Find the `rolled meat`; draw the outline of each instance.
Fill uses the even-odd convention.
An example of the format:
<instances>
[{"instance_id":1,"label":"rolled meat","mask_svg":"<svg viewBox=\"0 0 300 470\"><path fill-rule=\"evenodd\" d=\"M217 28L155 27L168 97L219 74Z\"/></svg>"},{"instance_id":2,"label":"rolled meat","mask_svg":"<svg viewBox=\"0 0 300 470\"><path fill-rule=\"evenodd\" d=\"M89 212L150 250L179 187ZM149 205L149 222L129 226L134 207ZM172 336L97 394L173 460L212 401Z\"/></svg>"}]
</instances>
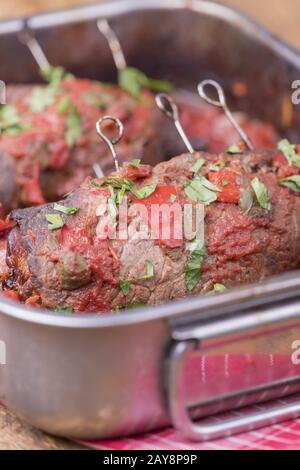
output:
<instances>
[{"instance_id":1,"label":"rolled meat","mask_svg":"<svg viewBox=\"0 0 300 470\"><path fill-rule=\"evenodd\" d=\"M263 153L223 154L214 155L202 153L193 156L185 154L153 167L136 163L124 165L119 176L114 174L103 180L89 178L58 205L48 204L40 207L14 211L10 217L15 226L9 234L6 262L8 273L3 288L18 294L20 299L28 304L70 312L108 312L138 305L155 305L192 295L204 295L247 283L260 281L269 276L300 267L300 202L299 169L279 153ZM187 207L204 209L204 239L194 238L184 232L175 235L173 228L175 218ZM152 220L152 208L163 206L175 214L170 217L171 232L167 235L162 231L165 223L164 215ZM127 226L120 228L120 219L126 201L128 206ZM148 236L154 229L155 237Z\"/></svg>"},{"instance_id":2,"label":"rolled meat","mask_svg":"<svg viewBox=\"0 0 300 470\"><path fill-rule=\"evenodd\" d=\"M157 109L151 92L143 90L138 99L116 86L88 80L82 80L66 75L58 68L48 85L32 86L7 86L7 105L0 110L0 124L2 131L0 142L0 151L13 160L16 174L17 198L9 197L13 190L13 179L6 180L6 185L11 184L8 191L1 191L5 175L0 174L0 200L7 213L10 208L31 206L59 200L67 193L80 185L86 176L93 175L93 165L98 162L106 175L113 170L113 163L105 145L99 139L95 130L95 122L103 115L112 115L121 119L125 126L125 136L119 147L119 157L121 163L134 157L142 158L143 162L154 164L167 159L185 150L172 124L165 119ZM224 150L236 141L236 131L229 128L221 110L215 109L198 101L195 106L182 103L182 122L195 148L216 152ZM242 114L236 117L242 123L257 148L264 149L275 148L277 136L272 126L251 119Z\"/></svg>"},{"instance_id":3,"label":"rolled meat","mask_svg":"<svg viewBox=\"0 0 300 470\"><path fill-rule=\"evenodd\" d=\"M155 115L160 119L159 112L155 109L151 93L143 90L139 101L117 87L87 80L79 80L69 76L46 86L8 86L7 105L2 108L0 116L2 131L0 142L0 151L10 156L14 161L17 178L18 198L17 207L36 205L60 199L65 194L79 185L87 175L93 175L93 163L99 163L104 172L112 171L112 161L106 147L99 139L95 130L95 123L101 114L112 114L122 120L126 126L126 132L119 151L121 162L136 154L138 159L145 157L147 147L154 134L153 121ZM159 144L157 144L154 151L159 152Z\"/></svg>"}]
</instances>

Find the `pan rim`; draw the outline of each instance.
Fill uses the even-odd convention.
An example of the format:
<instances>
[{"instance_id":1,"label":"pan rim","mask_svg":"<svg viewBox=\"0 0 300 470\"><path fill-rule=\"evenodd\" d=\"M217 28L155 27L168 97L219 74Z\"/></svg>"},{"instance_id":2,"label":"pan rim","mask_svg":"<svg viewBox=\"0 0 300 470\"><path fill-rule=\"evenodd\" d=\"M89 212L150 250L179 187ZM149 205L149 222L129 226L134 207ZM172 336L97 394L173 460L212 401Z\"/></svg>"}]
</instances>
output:
<instances>
[{"instance_id":1,"label":"pan rim","mask_svg":"<svg viewBox=\"0 0 300 470\"><path fill-rule=\"evenodd\" d=\"M48 27L89 20L102 16L110 18L140 11L160 9L167 10L178 10L187 9L196 13L203 13L230 21L251 35L255 36L260 42L300 69L300 53L296 49L269 32L257 22L235 8L215 1L199 0L114 0L110 2L98 3L34 15L27 18L29 26L34 29L42 29ZM175 318L185 313L193 313L220 305L227 300L240 293L242 298L248 295L253 296L254 292L261 293L264 285L272 283L272 278L262 285L255 285L243 287L215 297L208 298L202 297L179 300L159 306L151 306L133 311L125 310L120 314L90 314L86 313L70 316L46 310L27 307L0 297L0 313L16 319L31 323L56 327L75 328L100 328L127 325L161 319ZM0 21L0 34L15 33L22 29L24 17ZM288 279L294 274L288 273L277 279Z\"/></svg>"}]
</instances>

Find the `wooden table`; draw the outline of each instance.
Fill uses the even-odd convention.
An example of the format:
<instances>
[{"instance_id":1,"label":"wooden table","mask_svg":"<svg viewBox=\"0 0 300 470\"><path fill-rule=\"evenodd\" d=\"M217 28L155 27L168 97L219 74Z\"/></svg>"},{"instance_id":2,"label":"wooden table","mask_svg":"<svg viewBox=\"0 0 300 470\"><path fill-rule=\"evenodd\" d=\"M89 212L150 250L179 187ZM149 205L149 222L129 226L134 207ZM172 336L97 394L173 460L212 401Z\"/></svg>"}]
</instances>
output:
<instances>
[{"instance_id":1,"label":"wooden table","mask_svg":"<svg viewBox=\"0 0 300 470\"><path fill-rule=\"evenodd\" d=\"M223 0L223 2L237 7L246 12L273 31L294 45L300 47L299 21L300 19L300 0ZM80 449L81 447L63 440L50 437L41 432L30 427L23 423L10 412L0 408L0 449L67 449ZM1 2L0 11L0 17L7 18L18 15L28 15L38 11L49 9L57 9L72 5L77 5L85 3L94 3L96 0L11 0L7 2Z\"/></svg>"}]
</instances>

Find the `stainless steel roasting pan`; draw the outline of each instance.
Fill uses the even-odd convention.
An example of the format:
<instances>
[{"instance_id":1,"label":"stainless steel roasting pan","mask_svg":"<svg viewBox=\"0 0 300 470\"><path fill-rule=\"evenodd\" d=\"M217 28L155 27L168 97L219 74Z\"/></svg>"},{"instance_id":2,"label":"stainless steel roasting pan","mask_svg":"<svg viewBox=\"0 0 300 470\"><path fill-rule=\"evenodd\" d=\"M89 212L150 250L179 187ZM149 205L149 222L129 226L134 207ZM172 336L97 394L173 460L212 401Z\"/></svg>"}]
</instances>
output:
<instances>
[{"instance_id":1,"label":"stainless steel roasting pan","mask_svg":"<svg viewBox=\"0 0 300 470\"><path fill-rule=\"evenodd\" d=\"M300 274L296 272L272 279L265 283L241 288L220 296L189 299L158 307L112 315L71 317L28 309L4 300L0 301L0 342L2 362L7 363L0 366L0 395L3 402L30 423L53 434L79 439L114 437L152 430L172 423L190 439L207 440L290 418L300 414L300 372L298 352L300 336ZM174 79L177 84L192 89L202 77L217 78L225 87L235 108L272 122L282 134L297 139L300 126L300 107L292 107L291 128L287 132L282 125L283 103L290 99L292 81L300 78L300 55L235 10L208 1L158 0L140 0L107 3L33 17L28 20L52 63L63 65L77 75L104 80L115 80L114 67L106 44L97 31L95 20L99 17L108 17L121 39L129 63L157 77ZM36 66L26 49L17 41L16 34L22 26L22 19L0 23L0 78L8 82L32 82L38 80ZM248 98L237 100L230 94L232 81L237 79L247 82L249 90ZM267 406L257 407L258 403L269 401Z\"/></svg>"}]
</instances>

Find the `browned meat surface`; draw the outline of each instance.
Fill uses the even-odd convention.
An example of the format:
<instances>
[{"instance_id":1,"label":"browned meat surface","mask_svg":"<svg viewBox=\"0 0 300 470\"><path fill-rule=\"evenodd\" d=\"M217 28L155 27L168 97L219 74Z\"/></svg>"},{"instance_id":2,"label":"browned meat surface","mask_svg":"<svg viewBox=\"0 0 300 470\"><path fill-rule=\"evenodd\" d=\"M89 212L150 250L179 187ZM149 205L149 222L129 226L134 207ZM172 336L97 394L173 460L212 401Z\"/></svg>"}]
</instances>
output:
<instances>
[{"instance_id":1,"label":"browned meat surface","mask_svg":"<svg viewBox=\"0 0 300 470\"><path fill-rule=\"evenodd\" d=\"M109 180L88 180L60 203L67 208L73 208L73 214L65 214L51 203L38 208L13 211L12 218L17 224L8 237L7 262L10 273L4 287L17 293L20 299L32 305L76 311L104 312L138 304L158 304L190 295L206 294L215 289L226 288L264 279L268 276L300 267L300 198L296 191L282 186L282 179L292 174L298 176L299 170L288 163L282 155L270 153L257 154L219 155L198 154L193 157L183 155L151 168L144 164L134 169L126 164L120 176ZM119 226L121 206L115 202L113 214L106 203L118 194L123 183L131 210L127 225L142 222L143 218L134 205L138 202L149 211L153 204L165 204L171 208L176 204L181 208L186 204L194 204L205 198L205 237L204 246L191 245L184 235L180 237L158 235L155 239L142 239L130 232L128 239L100 237L101 224L112 222Z\"/></svg>"},{"instance_id":2,"label":"browned meat surface","mask_svg":"<svg viewBox=\"0 0 300 470\"><path fill-rule=\"evenodd\" d=\"M93 163L99 163L105 173L110 172L113 168L112 158L106 146L99 138L94 125L101 116L108 114L118 117L122 120L126 128L125 136L119 146L119 155L120 161L130 160L134 154L137 158L147 158L148 147L151 152L155 149L156 154L162 151L157 137L156 143L149 146L150 141L154 142L154 123L164 119L155 106L151 93L144 91L139 101L116 86L66 77L53 84L36 86L8 86L7 100L8 104L1 109L0 120L2 131L0 142L0 151L10 156L14 162L17 180L18 198L17 203L11 198L11 207L37 205L60 199L66 193L80 185L86 176L93 175ZM5 202L3 195L0 191L0 202ZM0 189L2 179L0 175Z\"/></svg>"},{"instance_id":3,"label":"browned meat surface","mask_svg":"<svg viewBox=\"0 0 300 470\"><path fill-rule=\"evenodd\" d=\"M93 175L93 164L99 162L105 174L113 170L113 163L107 148L99 138L95 130L95 123L101 116L108 114L118 117L123 121L126 130L124 138L118 148L120 162L128 161L132 158L142 158L145 163L155 164L185 150L173 124L164 117L155 106L153 94L148 91L143 91L140 99L136 99L116 86L69 77L59 76L48 85L32 86L8 86L7 95L7 105L0 110L0 125L3 131L0 141L0 151L11 157L14 162L16 176L17 200L12 195L14 189L13 178L11 185L1 191L5 177L0 172L0 199L7 213L10 208L37 205L58 200L71 190L79 186L87 175ZM182 122L195 148L215 152L223 151L238 140L236 131L230 127L221 110L212 107L198 101L195 106L183 103L181 107ZM248 133L256 147L260 149L271 149L276 147L277 135L272 126L249 118L243 114L237 114L237 119Z\"/></svg>"}]
</instances>

